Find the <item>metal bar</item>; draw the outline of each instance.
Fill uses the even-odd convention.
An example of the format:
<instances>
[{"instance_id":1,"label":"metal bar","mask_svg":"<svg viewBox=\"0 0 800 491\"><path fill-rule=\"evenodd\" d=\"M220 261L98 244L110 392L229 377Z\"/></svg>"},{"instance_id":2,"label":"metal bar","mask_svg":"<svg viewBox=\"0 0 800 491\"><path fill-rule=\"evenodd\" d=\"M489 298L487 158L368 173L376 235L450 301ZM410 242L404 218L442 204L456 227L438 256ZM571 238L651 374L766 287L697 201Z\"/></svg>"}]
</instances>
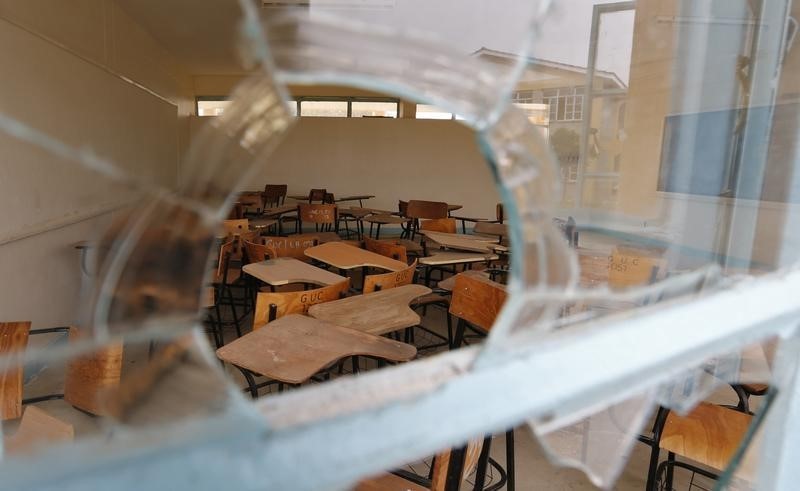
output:
<instances>
[{"instance_id":1,"label":"metal bar","mask_svg":"<svg viewBox=\"0 0 800 491\"><path fill-rule=\"evenodd\" d=\"M53 453L51 462L36 462L37 469L46 464L52 470L45 477L31 469L29 489L47 489L50 484L64 490L103 486L112 489L163 487L179 488L191 481L196 489L213 489L222 482L235 489L339 489L363 476L389 469L462 443L473 436L499 432L527 420L546 422L613 404L639 394L712 357L727 353L795 327L800 310L800 270L783 275L765 276L707 296L653 306L549 334L519 331L490 345L502 347L502 356L481 357L489 362L473 367L480 347L470 347L410 363L318 385L257 401L265 427L237 412L225 420L199 421L204 433L218 436L198 444L198 428L179 427L158 428L161 442L170 441L169 448L135 448L99 441L90 446ZM80 455L104 455L88 473ZM526 304L512 295L505 308L516 312ZM305 471L301 479L289 463L303 461ZM539 374L536 390L529 390L531 373ZM475 387L481 387L481 405L474 404ZM259 478L255 483L244 469L257 469ZM225 427L224 439L218 434ZM334 441L336 445L319 444Z\"/></svg>"}]
</instances>

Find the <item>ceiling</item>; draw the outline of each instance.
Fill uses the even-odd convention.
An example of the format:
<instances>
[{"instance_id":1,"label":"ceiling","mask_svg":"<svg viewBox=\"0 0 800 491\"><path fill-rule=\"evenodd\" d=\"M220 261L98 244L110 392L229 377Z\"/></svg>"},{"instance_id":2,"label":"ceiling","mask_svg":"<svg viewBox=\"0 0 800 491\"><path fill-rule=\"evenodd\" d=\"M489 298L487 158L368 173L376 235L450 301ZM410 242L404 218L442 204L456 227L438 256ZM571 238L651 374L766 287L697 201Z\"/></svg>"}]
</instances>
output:
<instances>
[{"instance_id":1,"label":"ceiling","mask_svg":"<svg viewBox=\"0 0 800 491\"><path fill-rule=\"evenodd\" d=\"M116 0L120 7L151 34L155 39L193 74L233 74L243 72L236 53L237 26L241 16L241 10L237 0L155 0Z\"/></svg>"}]
</instances>

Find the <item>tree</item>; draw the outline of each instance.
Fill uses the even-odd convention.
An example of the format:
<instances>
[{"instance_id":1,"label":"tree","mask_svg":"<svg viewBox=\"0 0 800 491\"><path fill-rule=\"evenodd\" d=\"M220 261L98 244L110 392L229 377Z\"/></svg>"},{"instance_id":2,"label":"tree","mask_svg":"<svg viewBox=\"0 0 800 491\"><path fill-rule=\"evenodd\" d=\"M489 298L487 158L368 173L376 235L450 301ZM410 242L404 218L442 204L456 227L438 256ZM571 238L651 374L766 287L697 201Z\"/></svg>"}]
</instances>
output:
<instances>
[{"instance_id":1,"label":"tree","mask_svg":"<svg viewBox=\"0 0 800 491\"><path fill-rule=\"evenodd\" d=\"M559 128L550 135L550 143L559 160L562 164L578 162L580 153L580 141L578 133L573 130L565 128Z\"/></svg>"}]
</instances>

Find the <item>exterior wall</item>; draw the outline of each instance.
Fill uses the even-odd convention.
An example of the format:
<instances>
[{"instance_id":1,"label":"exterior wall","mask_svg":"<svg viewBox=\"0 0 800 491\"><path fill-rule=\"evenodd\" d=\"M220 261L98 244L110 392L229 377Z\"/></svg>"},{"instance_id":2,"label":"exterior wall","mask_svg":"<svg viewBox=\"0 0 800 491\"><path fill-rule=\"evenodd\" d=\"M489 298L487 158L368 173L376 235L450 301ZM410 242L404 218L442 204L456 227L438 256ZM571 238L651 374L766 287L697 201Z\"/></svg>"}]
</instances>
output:
<instances>
[{"instance_id":1,"label":"exterior wall","mask_svg":"<svg viewBox=\"0 0 800 491\"><path fill-rule=\"evenodd\" d=\"M71 146L90 150L141 178L165 187L174 187L178 180L178 162L189 140L190 81L178 64L110 0L89 0L66 2L0 0L0 64L5 67L0 83L0 111L49 136ZM114 210L135 194L75 164L0 133L0 206L6 211L0 229L0 273L6 287L0 296L0 318L7 320L32 320L36 326L63 325L77 321L81 276L75 243L92 237L108 223Z\"/></svg>"}]
</instances>

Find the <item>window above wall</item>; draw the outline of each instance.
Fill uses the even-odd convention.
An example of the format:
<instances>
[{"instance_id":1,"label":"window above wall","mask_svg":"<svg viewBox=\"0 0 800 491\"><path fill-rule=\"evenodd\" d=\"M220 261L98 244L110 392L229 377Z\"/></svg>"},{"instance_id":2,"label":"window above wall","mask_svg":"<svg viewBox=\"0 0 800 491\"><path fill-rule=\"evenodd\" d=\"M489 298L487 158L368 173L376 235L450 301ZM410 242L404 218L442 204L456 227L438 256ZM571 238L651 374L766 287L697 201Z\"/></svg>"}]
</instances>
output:
<instances>
[{"instance_id":1,"label":"window above wall","mask_svg":"<svg viewBox=\"0 0 800 491\"><path fill-rule=\"evenodd\" d=\"M535 104L540 103L549 105L549 122L557 121L564 122L582 120L584 91L584 87L562 87L539 90L521 90L515 91L512 95L512 102L520 104Z\"/></svg>"},{"instance_id":2,"label":"window above wall","mask_svg":"<svg viewBox=\"0 0 800 491\"><path fill-rule=\"evenodd\" d=\"M380 118L398 118L400 99L388 98L346 97L308 97L304 96L287 101L292 116L311 117L350 117L355 118L359 117ZM217 116L223 113L230 101L225 97L197 97L197 116Z\"/></svg>"}]
</instances>

